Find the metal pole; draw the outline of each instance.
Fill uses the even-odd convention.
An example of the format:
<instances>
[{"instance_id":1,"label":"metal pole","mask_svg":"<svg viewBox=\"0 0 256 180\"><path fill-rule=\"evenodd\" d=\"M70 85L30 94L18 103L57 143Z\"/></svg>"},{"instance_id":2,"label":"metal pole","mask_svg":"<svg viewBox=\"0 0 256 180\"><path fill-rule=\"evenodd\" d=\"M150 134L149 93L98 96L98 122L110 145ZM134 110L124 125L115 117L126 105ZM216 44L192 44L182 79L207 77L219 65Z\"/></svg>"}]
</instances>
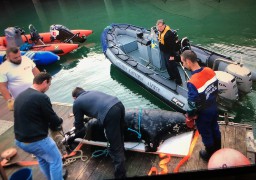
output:
<instances>
[{"instance_id":1,"label":"metal pole","mask_svg":"<svg viewBox=\"0 0 256 180\"><path fill-rule=\"evenodd\" d=\"M189 77L181 62L178 63L181 65L181 66L188 80L191 78Z\"/></svg>"}]
</instances>

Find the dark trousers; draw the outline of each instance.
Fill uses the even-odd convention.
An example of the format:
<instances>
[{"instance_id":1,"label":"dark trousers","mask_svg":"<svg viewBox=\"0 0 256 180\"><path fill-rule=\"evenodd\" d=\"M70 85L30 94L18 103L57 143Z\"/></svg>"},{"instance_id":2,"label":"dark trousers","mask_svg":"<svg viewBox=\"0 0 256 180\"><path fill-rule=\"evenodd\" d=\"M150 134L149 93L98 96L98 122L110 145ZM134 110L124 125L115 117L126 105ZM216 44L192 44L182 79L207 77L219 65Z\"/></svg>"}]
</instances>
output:
<instances>
[{"instance_id":1,"label":"dark trousers","mask_svg":"<svg viewBox=\"0 0 256 180\"><path fill-rule=\"evenodd\" d=\"M170 79L174 80L177 84L181 84L182 82L179 72L176 61L174 60L170 61L169 58L170 60L170 54L166 53L165 54L163 51L162 56L164 59L166 68L168 73L170 77ZM175 58L176 60L176 57Z\"/></svg>"},{"instance_id":2,"label":"dark trousers","mask_svg":"<svg viewBox=\"0 0 256 180\"><path fill-rule=\"evenodd\" d=\"M125 109L122 103L120 102L119 102L110 109L105 118L104 123L104 127L106 135L107 138L110 144L109 153L111 158L112 158L115 170L114 169L115 177L116 178L125 178L126 176L125 164L124 143L123 131L124 123Z\"/></svg>"},{"instance_id":3,"label":"dark trousers","mask_svg":"<svg viewBox=\"0 0 256 180\"><path fill-rule=\"evenodd\" d=\"M202 137L202 140L205 146L206 147L208 148L213 147L217 145L216 143L220 142L221 140L221 134L219 128L218 121L217 123L218 115L217 110L211 111L213 110L209 110L201 112L200 112L197 121L196 119L196 123L198 130Z\"/></svg>"}]
</instances>

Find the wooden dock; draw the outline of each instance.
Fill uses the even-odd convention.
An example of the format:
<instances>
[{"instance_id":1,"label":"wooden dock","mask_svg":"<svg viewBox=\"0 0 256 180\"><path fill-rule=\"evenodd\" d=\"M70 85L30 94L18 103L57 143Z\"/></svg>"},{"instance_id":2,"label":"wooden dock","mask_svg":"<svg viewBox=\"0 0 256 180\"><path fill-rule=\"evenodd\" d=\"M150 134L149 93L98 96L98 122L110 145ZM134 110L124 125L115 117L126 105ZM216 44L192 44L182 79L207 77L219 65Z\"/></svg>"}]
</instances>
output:
<instances>
[{"instance_id":1,"label":"wooden dock","mask_svg":"<svg viewBox=\"0 0 256 180\"><path fill-rule=\"evenodd\" d=\"M68 180L91 179L109 179L113 178L113 166L110 157L103 156L96 158L92 157L92 153L95 151L95 147L84 144L82 150L89 160L83 161L79 159L67 166L68 172ZM222 136L222 148L232 148L238 150L247 157L248 157L252 164L255 164L255 143L251 126L233 123L226 125L224 123L220 124ZM161 159L158 155L131 152L127 151L126 154L126 162L127 176L132 177L147 176L152 166L155 166L160 173L161 169L158 164ZM200 135L189 160L185 164L180 167L179 172L203 170L207 169L207 164L203 160L199 158L199 152L203 146ZM65 132L71 128L74 120L70 115L72 112L72 106L67 104L53 103L53 108L58 115L64 119L63 128ZM11 147L15 147L14 140L13 126L0 135L0 153ZM11 112L7 109L5 100L0 96L0 120L10 121L13 122L13 112ZM26 153L17 147L18 152L17 155L12 158L10 162L23 161L36 161L31 155ZM168 173L172 173L182 158L178 157L171 157L170 161L167 165L168 169ZM40 180L45 179L39 169L38 165L30 166L33 171L33 179ZM15 171L22 167L18 166L12 166L10 167L5 167L4 169L8 177Z\"/></svg>"}]
</instances>

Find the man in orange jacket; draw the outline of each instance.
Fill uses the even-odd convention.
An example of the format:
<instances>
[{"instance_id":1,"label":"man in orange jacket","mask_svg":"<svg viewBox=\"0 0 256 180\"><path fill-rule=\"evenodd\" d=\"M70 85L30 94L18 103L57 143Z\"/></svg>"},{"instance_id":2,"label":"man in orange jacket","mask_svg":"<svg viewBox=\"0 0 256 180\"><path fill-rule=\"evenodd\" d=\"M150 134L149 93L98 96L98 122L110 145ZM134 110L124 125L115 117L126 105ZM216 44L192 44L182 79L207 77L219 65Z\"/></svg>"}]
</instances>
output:
<instances>
[{"instance_id":1,"label":"man in orange jacket","mask_svg":"<svg viewBox=\"0 0 256 180\"><path fill-rule=\"evenodd\" d=\"M190 79L187 84L188 92L188 108L186 116L186 122L188 126L192 128L195 122L199 132L201 134L205 149L200 151L200 156L203 160L208 161L212 154L216 151L221 148L221 134L219 130L219 126L217 122L218 116L217 104L216 100L218 92L218 81L216 77L215 72L211 69L207 67L200 67L197 61L197 57L195 53L190 50L185 50L181 55L181 60L184 67L192 71L192 75Z\"/></svg>"}]
</instances>

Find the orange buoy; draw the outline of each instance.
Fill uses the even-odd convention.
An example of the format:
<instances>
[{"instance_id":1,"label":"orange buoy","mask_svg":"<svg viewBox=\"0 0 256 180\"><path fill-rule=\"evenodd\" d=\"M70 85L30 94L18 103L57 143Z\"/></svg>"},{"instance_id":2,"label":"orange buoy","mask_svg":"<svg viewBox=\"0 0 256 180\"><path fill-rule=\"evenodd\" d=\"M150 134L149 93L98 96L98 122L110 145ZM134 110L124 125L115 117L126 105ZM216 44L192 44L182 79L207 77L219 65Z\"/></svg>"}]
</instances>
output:
<instances>
[{"instance_id":1,"label":"orange buoy","mask_svg":"<svg viewBox=\"0 0 256 180\"><path fill-rule=\"evenodd\" d=\"M243 154L236 150L228 148L224 148L217 151L212 155L208 163L208 169L224 168L241 166L248 165L250 165L251 164L248 158L243 155Z\"/></svg>"}]
</instances>

